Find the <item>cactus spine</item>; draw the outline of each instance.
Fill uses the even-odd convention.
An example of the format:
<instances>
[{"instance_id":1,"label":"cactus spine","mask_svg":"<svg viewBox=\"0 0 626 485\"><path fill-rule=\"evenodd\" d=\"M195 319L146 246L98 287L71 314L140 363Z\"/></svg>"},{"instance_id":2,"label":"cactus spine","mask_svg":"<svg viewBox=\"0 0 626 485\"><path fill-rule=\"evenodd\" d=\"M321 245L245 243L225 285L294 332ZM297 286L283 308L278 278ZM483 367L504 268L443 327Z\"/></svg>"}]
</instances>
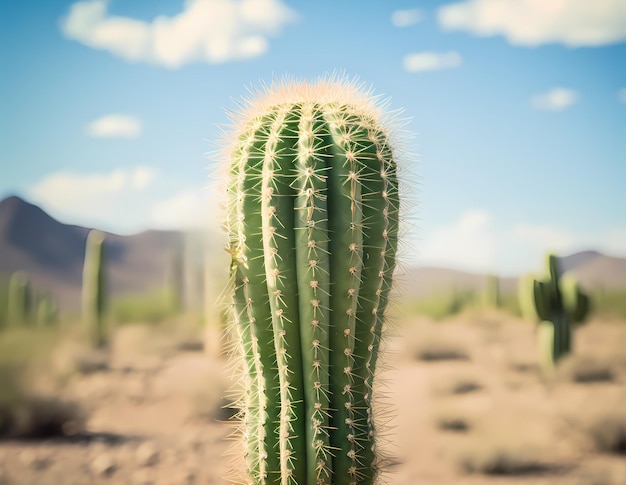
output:
<instances>
[{"instance_id":1,"label":"cactus spine","mask_svg":"<svg viewBox=\"0 0 626 485\"><path fill-rule=\"evenodd\" d=\"M386 131L380 126L374 104L357 90L325 81L315 85L284 85L252 105L255 110L242 124L230 156L228 188L228 223L233 287L233 317L242 343L247 379L245 402L245 430L249 476L254 484L371 484L376 476L375 433L372 411L372 390L384 316L392 281L397 243L399 201L396 165Z\"/></svg>"},{"instance_id":2,"label":"cactus spine","mask_svg":"<svg viewBox=\"0 0 626 485\"><path fill-rule=\"evenodd\" d=\"M85 327L89 333L93 342L96 347L102 347L105 341L104 328L104 314L106 302L105 255L104 238L104 234L93 229L87 236L83 273L82 298L82 310Z\"/></svg>"},{"instance_id":3,"label":"cactus spine","mask_svg":"<svg viewBox=\"0 0 626 485\"><path fill-rule=\"evenodd\" d=\"M519 294L520 306L523 316L537 322L538 326L537 332L541 363L547 369L553 368L560 359L571 351L572 333L572 326L583 322L588 315L590 304L589 298L580 288L576 278L571 275L560 276L556 255L548 254L546 258L546 276L542 278L536 278L532 275L526 275L520 279L519 288Z\"/></svg>"}]
</instances>

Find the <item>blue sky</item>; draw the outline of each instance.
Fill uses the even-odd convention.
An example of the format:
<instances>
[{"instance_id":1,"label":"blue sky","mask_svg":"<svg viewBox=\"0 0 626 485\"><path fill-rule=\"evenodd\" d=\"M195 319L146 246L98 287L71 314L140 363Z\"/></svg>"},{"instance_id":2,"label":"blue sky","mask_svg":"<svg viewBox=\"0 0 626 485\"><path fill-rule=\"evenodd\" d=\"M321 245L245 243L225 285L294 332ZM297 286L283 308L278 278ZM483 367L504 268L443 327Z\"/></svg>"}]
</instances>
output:
<instances>
[{"instance_id":1,"label":"blue sky","mask_svg":"<svg viewBox=\"0 0 626 485\"><path fill-rule=\"evenodd\" d=\"M252 86L286 75L311 78L336 71L357 78L391 100L392 109L402 109L412 136L407 146L418 158L413 164L415 207L409 214L415 225L408 238L408 263L512 274L539 265L545 249L565 253L591 248L626 257L626 4L619 0L518 0L298 2L291 0L51 0L32 2L3 2L0 6L0 165L0 197L16 194L40 205L59 220L129 234L147 228L175 228L215 220L214 196L208 189L213 162L207 157L227 120L225 111Z\"/></svg>"}]
</instances>

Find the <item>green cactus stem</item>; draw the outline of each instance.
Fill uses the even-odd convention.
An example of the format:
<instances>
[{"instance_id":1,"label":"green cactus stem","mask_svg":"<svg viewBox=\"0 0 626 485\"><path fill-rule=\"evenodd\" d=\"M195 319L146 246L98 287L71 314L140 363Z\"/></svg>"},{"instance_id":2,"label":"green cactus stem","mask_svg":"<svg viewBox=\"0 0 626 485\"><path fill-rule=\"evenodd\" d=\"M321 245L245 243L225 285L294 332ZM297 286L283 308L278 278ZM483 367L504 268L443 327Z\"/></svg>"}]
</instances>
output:
<instances>
[{"instance_id":1,"label":"green cactus stem","mask_svg":"<svg viewBox=\"0 0 626 485\"><path fill-rule=\"evenodd\" d=\"M8 325L16 327L22 326L28 323L30 315L30 310L32 298L30 285L26 273L18 271L11 275L9 282L8 295Z\"/></svg>"},{"instance_id":2,"label":"green cactus stem","mask_svg":"<svg viewBox=\"0 0 626 485\"><path fill-rule=\"evenodd\" d=\"M228 206L229 251L232 255L233 317L242 345L246 375L246 393L244 398L246 455L251 483L257 484L343 485L372 484L377 474L376 433L372 411L372 391L384 317L392 282L397 244L399 200L396 163L387 132L380 124L378 109L373 102L354 88L330 82L290 84L269 91L264 98L254 101L237 128L237 135L229 159Z\"/></svg>"},{"instance_id":3,"label":"green cactus stem","mask_svg":"<svg viewBox=\"0 0 626 485\"><path fill-rule=\"evenodd\" d=\"M41 327L45 327L51 324L56 320L58 312L57 306L51 298L50 296L44 296L40 298L37 304L37 313L36 318L37 322L37 326Z\"/></svg>"},{"instance_id":4,"label":"green cactus stem","mask_svg":"<svg viewBox=\"0 0 626 485\"><path fill-rule=\"evenodd\" d=\"M521 278L518 286L520 307L525 318L535 321L538 325L537 333L540 362L545 369L552 369L561 358L571 352L572 344L572 327L583 322L588 315L590 307L589 297L580 288L578 282L573 275L565 275L561 278L556 255L548 254L546 258L546 274L544 278L527 275Z\"/></svg>"},{"instance_id":5,"label":"green cactus stem","mask_svg":"<svg viewBox=\"0 0 626 485\"><path fill-rule=\"evenodd\" d=\"M82 306L83 322L95 347L101 347L105 344L104 316L106 301L105 249L104 239L104 234L93 229L87 236L83 273L82 296Z\"/></svg>"}]
</instances>

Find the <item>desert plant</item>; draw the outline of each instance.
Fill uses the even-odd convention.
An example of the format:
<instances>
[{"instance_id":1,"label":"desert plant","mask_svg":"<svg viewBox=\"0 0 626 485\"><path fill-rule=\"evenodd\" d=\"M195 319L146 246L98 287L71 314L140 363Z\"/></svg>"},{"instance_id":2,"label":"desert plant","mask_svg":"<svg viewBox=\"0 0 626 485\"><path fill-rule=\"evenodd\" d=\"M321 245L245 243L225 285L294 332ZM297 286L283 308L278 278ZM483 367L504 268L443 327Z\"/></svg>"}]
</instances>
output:
<instances>
[{"instance_id":1,"label":"desert plant","mask_svg":"<svg viewBox=\"0 0 626 485\"><path fill-rule=\"evenodd\" d=\"M50 296L44 296L38 299L37 305L37 309L36 320L38 326L46 326L54 322L57 317L58 313L58 308L57 306Z\"/></svg>"},{"instance_id":2,"label":"desert plant","mask_svg":"<svg viewBox=\"0 0 626 485\"><path fill-rule=\"evenodd\" d=\"M96 347L102 347L105 341L104 328L104 314L106 302L106 288L104 234L93 229L88 235L86 245L83 272L82 295L82 310L84 325L93 342Z\"/></svg>"},{"instance_id":3,"label":"desert plant","mask_svg":"<svg viewBox=\"0 0 626 485\"><path fill-rule=\"evenodd\" d=\"M536 278L531 275L527 275L520 279L519 288L520 307L524 316L538 323L537 332L541 363L546 368L552 368L563 357L571 351L572 326L584 321L589 311L590 303L589 298L580 288L576 278L571 275L560 276L556 255L548 254L546 260L546 276L542 278Z\"/></svg>"},{"instance_id":4,"label":"desert plant","mask_svg":"<svg viewBox=\"0 0 626 485\"><path fill-rule=\"evenodd\" d=\"M31 303L31 290L26 273L18 271L11 275L9 282L7 307L8 321L9 326L21 326L28 323Z\"/></svg>"},{"instance_id":5,"label":"desert plant","mask_svg":"<svg viewBox=\"0 0 626 485\"><path fill-rule=\"evenodd\" d=\"M372 411L372 392L384 316L392 280L397 244L399 197L396 162L388 134L379 121L379 111L374 102L354 87L322 81L316 85L289 83L273 89L252 104L239 124L229 161L228 194L228 222L234 319L243 349L247 386L244 402L244 421L249 474L253 484L371 484L377 473L374 421Z\"/></svg>"}]
</instances>

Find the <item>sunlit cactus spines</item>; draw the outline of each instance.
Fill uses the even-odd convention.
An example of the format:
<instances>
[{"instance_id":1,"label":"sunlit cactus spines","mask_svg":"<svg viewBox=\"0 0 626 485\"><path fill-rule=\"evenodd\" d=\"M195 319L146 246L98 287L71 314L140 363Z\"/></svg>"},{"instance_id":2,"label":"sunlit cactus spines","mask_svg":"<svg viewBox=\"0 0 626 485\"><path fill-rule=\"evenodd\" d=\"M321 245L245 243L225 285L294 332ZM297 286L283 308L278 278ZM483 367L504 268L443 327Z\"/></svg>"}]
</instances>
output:
<instances>
[{"instance_id":1,"label":"sunlit cactus spines","mask_svg":"<svg viewBox=\"0 0 626 485\"><path fill-rule=\"evenodd\" d=\"M269 90L258 99L250 102L237 124L235 140L229 154L227 193L229 248L231 254L232 316L241 343L245 366L244 431L249 478L253 484L372 484L379 472L372 402L374 376L397 251L399 196L395 150L380 120L381 113L375 102L354 86L330 81L315 83L285 83Z\"/></svg>"},{"instance_id":2,"label":"sunlit cactus spines","mask_svg":"<svg viewBox=\"0 0 626 485\"><path fill-rule=\"evenodd\" d=\"M104 320L104 315L106 303L105 246L105 241L104 234L93 229L88 235L86 242L85 255L83 271L82 294L82 314L85 327L95 347L102 347L105 343Z\"/></svg>"},{"instance_id":3,"label":"sunlit cactus spines","mask_svg":"<svg viewBox=\"0 0 626 485\"><path fill-rule=\"evenodd\" d=\"M546 257L546 273L544 277L536 277L532 275L527 275L521 278L519 284L519 301L523 316L538 323L537 333L541 364L548 369L553 368L560 359L571 352L573 326L582 323L587 317L590 307L589 297L580 288L578 282L573 275L565 275L561 277L556 256L550 253Z\"/></svg>"}]
</instances>

